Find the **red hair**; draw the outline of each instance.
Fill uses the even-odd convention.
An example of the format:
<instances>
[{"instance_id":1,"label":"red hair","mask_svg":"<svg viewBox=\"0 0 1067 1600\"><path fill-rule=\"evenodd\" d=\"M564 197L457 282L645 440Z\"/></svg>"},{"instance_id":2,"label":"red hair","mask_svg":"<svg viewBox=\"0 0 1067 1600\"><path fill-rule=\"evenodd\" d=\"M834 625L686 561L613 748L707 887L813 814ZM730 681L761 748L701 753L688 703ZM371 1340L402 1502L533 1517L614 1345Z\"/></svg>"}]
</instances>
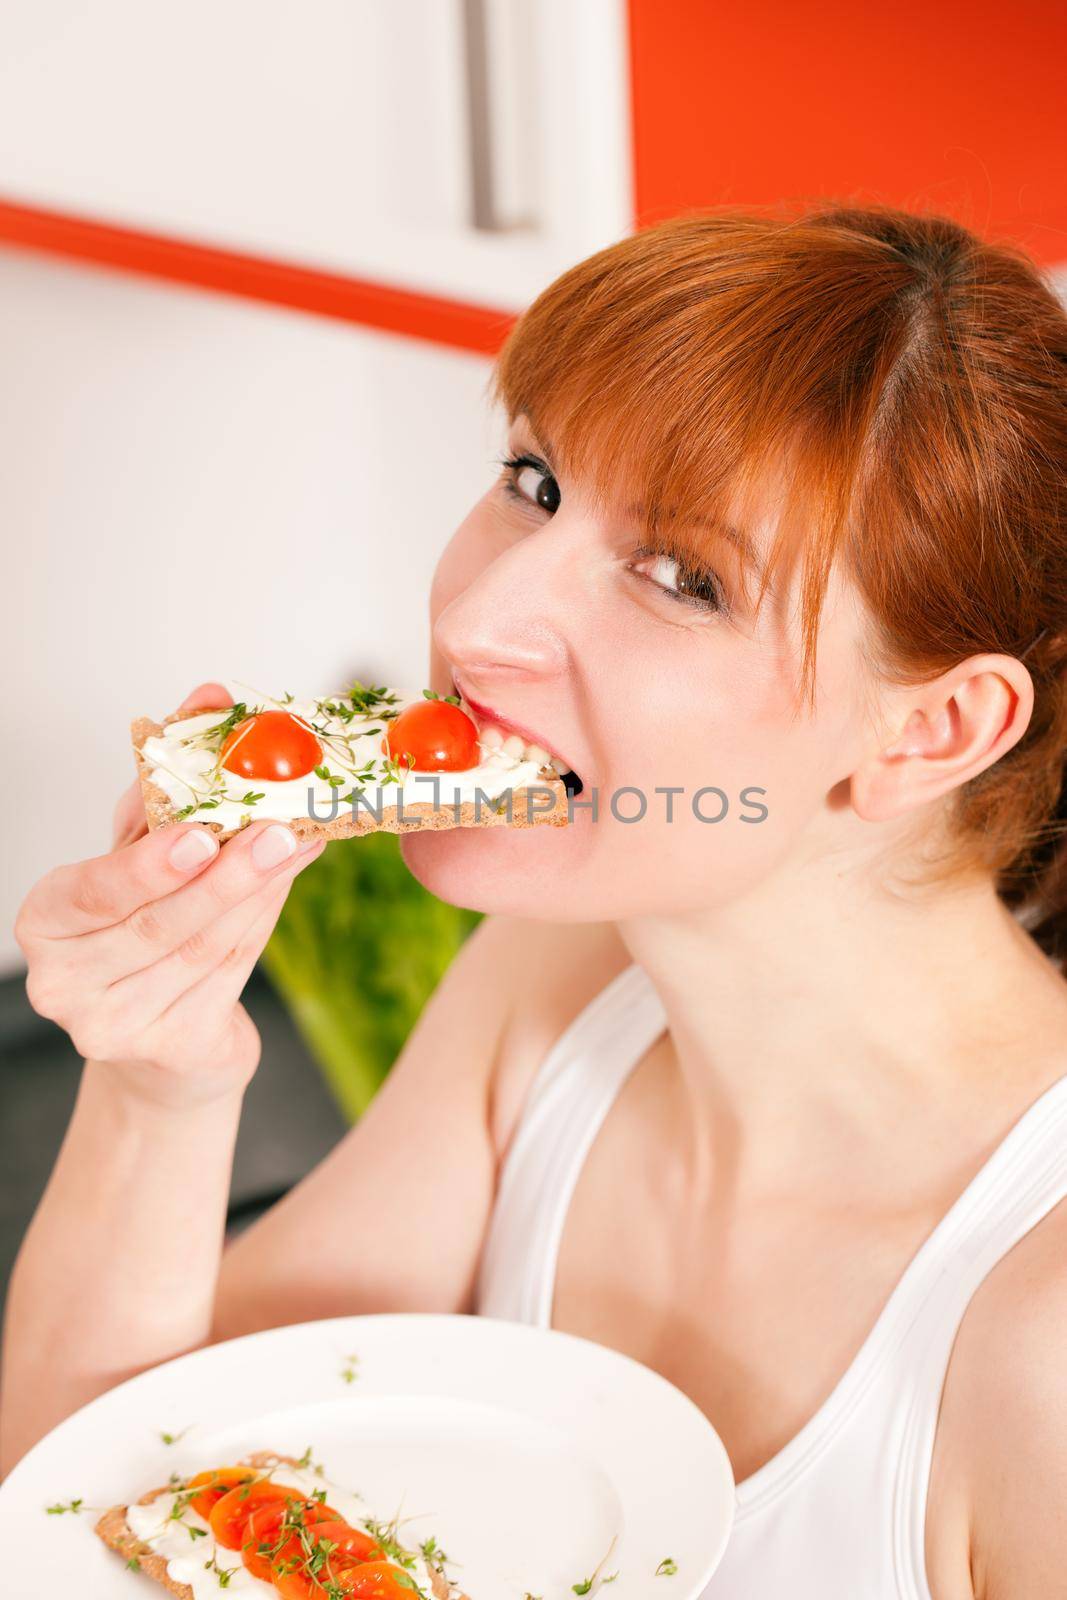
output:
<instances>
[{"instance_id":1,"label":"red hair","mask_svg":"<svg viewBox=\"0 0 1067 1600\"><path fill-rule=\"evenodd\" d=\"M1067 863L1064 773L1067 733L1067 314L1032 262L1014 247L987 243L950 220L887 209L832 206L797 218L733 211L680 217L638 233L580 263L550 285L519 320L499 357L493 387L511 416L525 411L556 465L611 501L625 491L641 509L646 531L679 552L701 552L775 459L789 462L783 513L758 593L757 606L788 555L801 551L802 679L813 697L819 618L831 565L840 562L875 618L870 661L891 682L918 684L981 652L1024 655L1036 689L1032 720L1018 745L956 792L951 872L979 866L992 872L1007 904L1029 915L1032 933L1051 955L1067 959Z\"/></svg>"}]
</instances>

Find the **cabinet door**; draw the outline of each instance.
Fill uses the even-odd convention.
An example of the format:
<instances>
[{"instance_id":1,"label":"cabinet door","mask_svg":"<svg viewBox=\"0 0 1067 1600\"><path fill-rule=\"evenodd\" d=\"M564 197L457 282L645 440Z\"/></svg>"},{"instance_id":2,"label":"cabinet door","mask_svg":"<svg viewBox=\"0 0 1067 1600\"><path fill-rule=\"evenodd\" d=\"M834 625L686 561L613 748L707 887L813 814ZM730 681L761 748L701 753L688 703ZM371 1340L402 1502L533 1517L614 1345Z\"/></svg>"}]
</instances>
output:
<instances>
[{"instance_id":1,"label":"cabinet door","mask_svg":"<svg viewBox=\"0 0 1067 1600\"><path fill-rule=\"evenodd\" d=\"M632 214L626 0L314 0L306 6L283 0L47 0L0 0L0 197L233 250L500 307L519 307L564 266L627 231Z\"/></svg>"}]
</instances>

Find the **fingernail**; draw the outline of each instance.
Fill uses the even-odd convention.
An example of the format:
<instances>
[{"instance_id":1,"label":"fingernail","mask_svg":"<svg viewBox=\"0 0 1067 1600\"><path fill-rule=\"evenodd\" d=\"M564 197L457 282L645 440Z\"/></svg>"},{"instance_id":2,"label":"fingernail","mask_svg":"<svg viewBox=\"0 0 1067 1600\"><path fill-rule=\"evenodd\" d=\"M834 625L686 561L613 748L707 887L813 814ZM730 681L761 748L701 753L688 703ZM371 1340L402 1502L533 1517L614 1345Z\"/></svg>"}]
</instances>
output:
<instances>
[{"instance_id":1,"label":"fingernail","mask_svg":"<svg viewBox=\"0 0 1067 1600\"><path fill-rule=\"evenodd\" d=\"M267 870L276 866L290 857L297 848L297 840L292 831L283 825L272 825L255 839L252 849L253 862L259 870Z\"/></svg>"},{"instance_id":2,"label":"fingernail","mask_svg":"<svg viewBox=\"0 0 1067 1600\"><path fill-rule=\"evenodd\" d=\"M215 855L219 848L217 839L213 832L197 828L186 832L172 847L169 853L169 861L174 868L181 871L189 871L204 864L206 860Z\"/></svg>"}]
</instances>

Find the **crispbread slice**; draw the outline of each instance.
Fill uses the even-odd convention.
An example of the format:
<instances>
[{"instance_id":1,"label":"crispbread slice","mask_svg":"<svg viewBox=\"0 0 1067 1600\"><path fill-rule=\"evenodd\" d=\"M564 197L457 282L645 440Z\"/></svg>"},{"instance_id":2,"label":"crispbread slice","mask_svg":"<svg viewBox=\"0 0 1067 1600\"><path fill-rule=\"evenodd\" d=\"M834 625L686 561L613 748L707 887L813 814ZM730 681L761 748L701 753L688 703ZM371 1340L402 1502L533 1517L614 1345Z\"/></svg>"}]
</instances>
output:
<instances>
[{"instance_id":1,"label":"crispbread slice","mask_svg":"<svg viewBox=\"0 0 1067 1600\"><path fill-rule=\"evenodd\" d=\"M119 1505L109 1509L97 1522L94 1530L104 1543L127 1561L137 1560L138 1569L181 1600L195 1600L191 1586L168 1577L167 1560L133 1534L126 1521L126 1506ZM152 1490L140 1498L137 1504L149 1504L159 1496L172 1491L165 1487Z\"/></svg>"},{"instance_id":2,"label":"crispbread slice","mask_svg":"<svg viewBox=\"0 0 1067 1600\"><path fill-rule=\"evenodd\" d=\"M552 792L553 808L544 807L544 793L538 796L537 805L528 804L527 797L538 792L525 787L512 791L511 818L505 805L498 812L483 802L477 809L473 801L465 802L457 809L447 803L435 808L431 801L404 802L402 820L398 820L396 806L383 806L380 823L371 811L361 807L354 817L351 807L331 821L321 822L305 816L287 822L297 837L350 838L374 832L404 832L469 827L509 826L519 828L538 826L566 826L570 820L566 786L553 769L544 768L538 782L539 789ZM149 765L141 751L147 738L161 736L165 725L217 710L224 716L232 707L202 707L193 712L172 714L161 724L143 716L131 723L131 734L149 830L165 827L177 820L177 811L167 795L149 778ZM242 828L227 828L218 822L199 822L226 841Z\"/></svg>"},{"instance_id":3,"label":"crispbread slice","mask_svg":"<svg viewBox=\"0 0 1067 1600\"><path fill-rule=\"evenodd\" d=\"M132 1533L126 1520L126 1505L117 1505L106 1511L95 1524L94 1530L104 1543L128 1562L136 1558L139 1570L181 1600L195 1600L191 1586L168 1577L166 1558L152 1551L151 1547ZM267 1452L257 1452L241 1459L236 1465L266 1470L280 1465L299 1466L295 1458ZM435 1600L470 1600L440 1572L430 1567L430 1578ZM136 1504L149 1504L161 1495L174 1492L169 1485L148 1491ZM263 1583L264 1600L268 1600L273 1591L271 1585Z\"/></svg>"}]
</instances>

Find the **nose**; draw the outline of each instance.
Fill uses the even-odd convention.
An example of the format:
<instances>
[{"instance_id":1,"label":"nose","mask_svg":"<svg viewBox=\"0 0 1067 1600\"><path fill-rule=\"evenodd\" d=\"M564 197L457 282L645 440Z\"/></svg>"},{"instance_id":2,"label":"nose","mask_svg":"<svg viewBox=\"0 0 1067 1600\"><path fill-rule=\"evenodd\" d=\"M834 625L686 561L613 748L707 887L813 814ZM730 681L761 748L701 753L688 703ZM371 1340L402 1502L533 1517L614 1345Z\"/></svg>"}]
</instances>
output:
<instances>
[{"instance_id":1,"label":"nose","mask_svg":"<svg viewBox=\"0 0 1067 1600\"><path fill-rule=\"evenodd\" d=\"M550 679L564 672L568 658L566 623L568 590L563 569L569 562L557 530L545 528L495 556L438 614L432 632L434 650L474 685L534 679Z\"/></svg>"}]
</instances>

